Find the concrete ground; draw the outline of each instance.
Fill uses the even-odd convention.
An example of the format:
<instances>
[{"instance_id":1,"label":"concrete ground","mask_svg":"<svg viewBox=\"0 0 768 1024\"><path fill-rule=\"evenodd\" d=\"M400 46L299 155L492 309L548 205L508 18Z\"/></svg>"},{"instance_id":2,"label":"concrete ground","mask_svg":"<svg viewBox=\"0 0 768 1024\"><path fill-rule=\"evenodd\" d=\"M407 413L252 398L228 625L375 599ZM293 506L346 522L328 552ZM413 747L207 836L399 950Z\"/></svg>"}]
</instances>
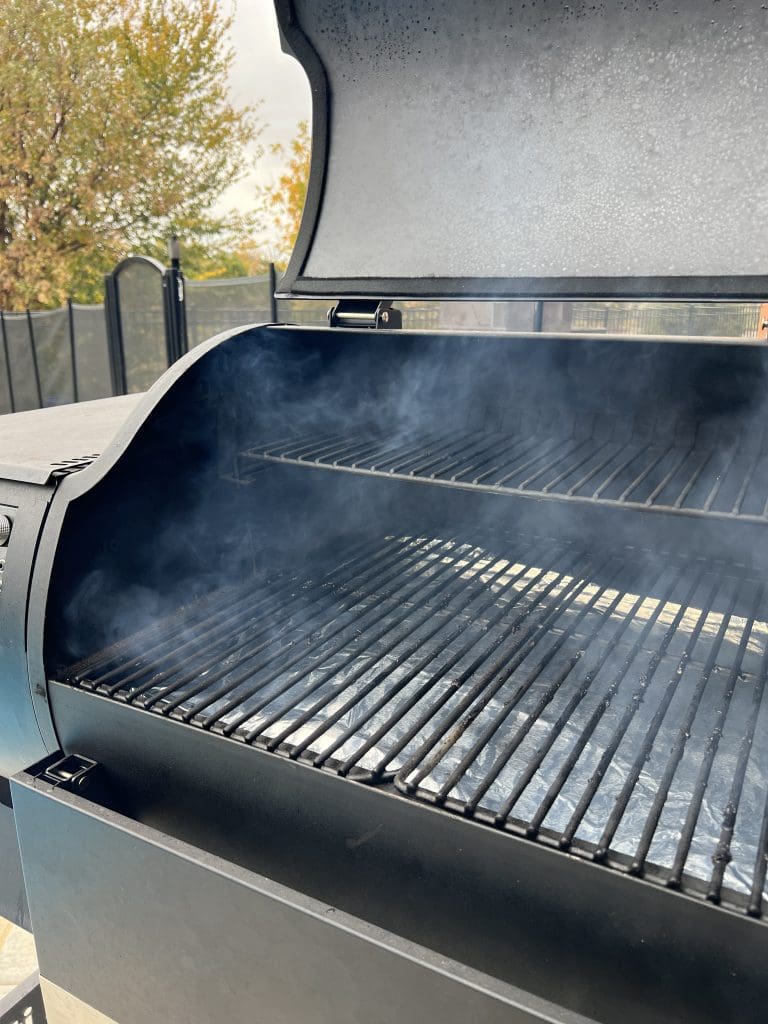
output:
<instances>
[{"instance_id":1,"label":"concrete ground","mask_svg":"<svg viewBox=\"0 0 768 1024\"><path fill-rule=\"evenodd\" d=\"M32 935L0 917L0 999L28 977L37 967L36 951Z\"/></svg>"}]
</instances>

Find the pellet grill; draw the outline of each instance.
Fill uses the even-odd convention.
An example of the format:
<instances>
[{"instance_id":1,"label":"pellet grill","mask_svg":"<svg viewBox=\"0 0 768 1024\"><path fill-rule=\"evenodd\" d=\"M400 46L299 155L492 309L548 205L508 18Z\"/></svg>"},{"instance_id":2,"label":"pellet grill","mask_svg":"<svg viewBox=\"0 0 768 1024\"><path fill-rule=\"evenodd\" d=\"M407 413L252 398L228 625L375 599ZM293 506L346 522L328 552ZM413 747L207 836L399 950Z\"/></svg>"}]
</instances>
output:
<instances>
[{"instance_id":1,"label":"pellet grill","mask_svg":"<svg viewBox=\"0 0 768 1024\"><path fill-rule=\"evenodd\" d=\"M283 294L334 298L327 329L259 325L214 338L172 367L146 394L0 419L0 643L2 647L2 912L34 927L50 1020L307 1022L761 1022L768 1002L765 890L768 847L768 442L766 428L767 351L755 341L401 331L393 298L760 299L766 294L765 174L760 157L768 15L758 3L397 2L382 4L297 1L276 3L284 44L306 67L313 93L313 158L305 216Z\"/></svg>"}]
</instances>

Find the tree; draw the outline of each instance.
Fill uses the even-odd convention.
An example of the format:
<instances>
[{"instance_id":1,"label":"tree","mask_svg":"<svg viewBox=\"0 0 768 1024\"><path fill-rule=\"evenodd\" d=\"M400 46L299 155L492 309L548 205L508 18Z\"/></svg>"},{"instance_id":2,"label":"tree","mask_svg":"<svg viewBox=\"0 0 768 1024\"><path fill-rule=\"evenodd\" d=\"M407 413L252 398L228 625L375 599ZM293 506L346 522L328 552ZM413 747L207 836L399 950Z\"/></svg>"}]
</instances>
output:
<instances>
[{"instance_id":1,"label":"tree","mask_svg":"<svg viewBox=\"0 0 768 1024\"><path fill-rule=\"evenodd\" d=\"M224 189L246 169L245 147L259 135L253 107L237 108L229 101L225 85L233 54L226 41L230 23L217 0L1 0L0 15L0 309L57 304L68 294L86 298L117 259L131 251L154 252L174 230L188 242L229 248L246 233L242 220L211 212Z\"/></svg>"},{"instance_id":2,"label":"tree","mask_svg":"<svg viewBox=\"0 0 768 1024\"><path fill-rule=\"evenodd\" d=\"M301 121L298 125L296 134L287 148L280 142L269 147L273 153L288 160L286 166L276 183L262 190L262 206L276 233L276 243L275 262L283 269L287 264L298 233L307 192L311 152L311 140L307 121Z\"/></svg>"},{"instance_id":3,"label":"tree","mask_svg":"<svg viewBox=\"0 0 768 1024\"><path fill-rule=\"evenodd\" d=\"M231 247L203 245L198 243L184 244L182 248L182 265L186 278L194 280L258 276L268 271L269 263L266 254L254 243L246 240L234 243Z\"/></svg>"}]
</instances>

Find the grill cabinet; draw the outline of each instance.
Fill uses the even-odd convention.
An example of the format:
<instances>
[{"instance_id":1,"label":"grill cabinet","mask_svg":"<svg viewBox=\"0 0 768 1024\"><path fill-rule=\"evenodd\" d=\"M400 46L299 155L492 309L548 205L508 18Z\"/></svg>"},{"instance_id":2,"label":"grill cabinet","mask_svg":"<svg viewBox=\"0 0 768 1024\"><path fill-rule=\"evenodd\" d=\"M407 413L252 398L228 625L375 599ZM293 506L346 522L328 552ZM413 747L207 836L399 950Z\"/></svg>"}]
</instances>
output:
<instances>
[{"instance_id":1,"label":"grill cabinet","mask_svg":"<svg viewBox=\"0 0 768 1024\"><path fill-rule=\"evenodd\" d=\"M738 33L719 5L612 5L590 11L549 3L503 15L497 4L387 5L388 13L345 4L277 4L283 37L311 74L315 115L312 179L302 234L283 286L288 293L344 295L327 330L268 324L217 337L174 366L143 398L36 414L37 441L24 452L16 416L0 427L16 451L0 496L12 521L0 611L9 663L3 698L15 717L0 754L10 788L42 974L58 990L116 1021L247 1019L359 1021L755 1022L766 1002L764 902L768 848L768 593L765 583L768 463L764 408L768 353L748 341L424 333L336 325L395 322L390 299L415 294L750 296L758 293L759 241L732 227L760 196L733 147L751 123L762 82L747 57L766 29L755 5L744 4ZM564 274L553 276L553 238L530 237L529 251L512 248L521 208L531 217L530 182L503 198L508 235L493 252L495 277L437 235L446 227L405 188L400 208L389 193L445 142L447 100L435 74L447 53L470 85L452 91L454 104L485 139L488 189L519 135L532 168L561 118L572 147L574 205L562 219ZM576 229L593 215L594 136L577 117L589 89L625 86L649 54L661 54L634 115L660 146L679 127L667 91L716 67L723 100L710 113L732 144L702 188L714 202L742 170L743 198L701 246L685 229L703 223L700 196L683 191L676 220L667 207L666 155L640 169L632 216L584 237ZM615 158L602 169L603 196L621 196L638 135L615 117L613 94L599 94ZM425 138L404 154L361 127L361 106L373 98L383 127L421 123ZM386 231L365 233L341 200L366 208L360 181L391 214ZM419 121L423 94L399 109L386 70L397 66L400 90L433 81L435 123ZM401 28L402 47L359 57L390 23ZM660 215L641 247L634 218L661 200ZM481 195L464 197L477 230L491 230ZM467 158L459 152L441 195L467 181ZM521 58L504 66L508 89L489 88L502 51ZM690 185L697 139L676 165ZM524 86L547 123L520 113ZM712 98L693 89L683 97L686 115ZM557 57L566 65L574 92L562 94Z\"/></svg>"}]
</instances>

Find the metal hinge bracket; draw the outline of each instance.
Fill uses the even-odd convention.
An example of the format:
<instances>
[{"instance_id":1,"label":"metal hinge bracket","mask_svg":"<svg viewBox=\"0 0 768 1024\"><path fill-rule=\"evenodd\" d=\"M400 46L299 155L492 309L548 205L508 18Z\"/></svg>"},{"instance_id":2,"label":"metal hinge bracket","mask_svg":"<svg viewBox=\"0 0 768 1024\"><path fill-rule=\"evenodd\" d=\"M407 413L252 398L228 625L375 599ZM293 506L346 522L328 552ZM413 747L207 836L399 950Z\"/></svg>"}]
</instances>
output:
<instances>
[{"instance_id":1,"label":"metal hinge bracket","mask_svg":"<svg viewBox=\"0 0 768 1024\"><path fill-rule=\"evenodd\" d=\"M81 755L73 754L59 759L44 769L40 777L50 785L76 793L82 792L88 788L95 773L99 766L97 762Z\"/></svg>"},{"instance_id":2,"label":"metal hinge bracket","mask_svg":"<svg viewBox=\"0 0 768 1024\"><path fill-rule=\"evenodd\" d=\"M329 327L346 327L376 329L400 329L402 325L402 313L392 307L392 300L342 299L327 312Z\"/></svg>"}]
</instances>

